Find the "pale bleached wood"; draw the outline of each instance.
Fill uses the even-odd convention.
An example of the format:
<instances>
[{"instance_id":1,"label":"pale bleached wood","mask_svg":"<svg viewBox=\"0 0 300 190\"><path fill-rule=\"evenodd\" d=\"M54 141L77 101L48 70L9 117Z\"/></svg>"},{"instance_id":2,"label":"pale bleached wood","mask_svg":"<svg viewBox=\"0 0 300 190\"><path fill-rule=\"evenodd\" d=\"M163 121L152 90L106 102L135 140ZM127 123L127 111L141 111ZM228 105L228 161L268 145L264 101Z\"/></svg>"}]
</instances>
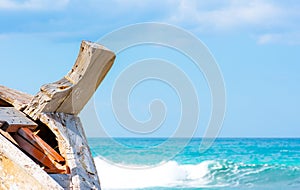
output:
<instances>
[{"instance_id":1,"label":"pale bleached wood","mask_svg":"<svg viewBox=\"0 0 300 190\"><path fill-rule=\"evenodd\" d=\"M26 155L21 151L7 139L0 134L0 189L6 190L13 189L20 189L43 190L62 190L63 188L54 180L41 168Z\"/></svg>"},{"instance_id":2,"label":"pale bleached wood","mask_svg":"<svg viewBox=\"0 0 300 190\"><path fill-rule=\"evenodd\" d=\"M61 113L43 113L39 119L48 126L55 133L58 138L59 148L62 155L65 156L66 160L71 172L70 177L70 183L69 185L71 189L82 189L80 190L89 189L100 189L100 184L97 172L88 144L81 122L79 117L73 115Z\"/></svg>"},{"instance_id":3,"label":"pale bleached wood","mask_svg":"<svg viewBox=\"0 0 300 190\"><path fill-rule=\"evenodd\" d=\"M18 146L17 142L13 139L9 133L2 130L0 130L0 135L4 136L6 138L15 145Z\"/></svg>"},{"instance_id":4,"label":"pale bleached wood","mask_svg":"<svg viewBox=\"0 0 300 190\"><path fill-rule=\"evenodd\" d=\"M7 132L16 132L19 128L24 127L32 129L35 129L38 125L28 118L27 118L25 114L13 107L0 107L0 123L4 124L2 125L4 126L0 126L0 128Z\"/></svg>"},{"instance_id":5,"label":"pale bleached wood","mask_svg":"<svg viewBox=\"0 0 300 190\"><path fill-rule=\"evenodd\" d=\"M94 93L113 64L115 57L114 53L107 49L105 47L95 43L83 41L81 45L78 57L75 64L72 69L64 78L57 82L45 85L41 89L41 90L28 105L27 109L24 112L31 116L32 118L37 119L42 112L57 112L78 115L83 108Z\"/></svg>"},{"instance_id":6,"label":"pale bleached wood","mask_svg":"<svg viewBox=\"0 0 300 190\"><path fill-rule=\"evenodd\" d=\"M11 89L7 87L0 85L0 99L5 102L10 104L16 108L16 109L21 110L25 108L27 104L31 103L30 102L33 98L33 96L13 89Z\"/></svg>"},{"instance_id":7,"label":"pale bleached wood","mask_svg":"<svg viewBox=\"0 0 300 190\"><path fill-rule=\"evenodd\" d=\"M66 163L70 169L70 174L67 175L61 174L50 175L54 178L51 178L35 163L21 151L15 147L11 154L8 150L13 149L10 142L1 135L0 142L0 180L13 176L18 176L11 171L22 173L22 177L32 176L32 178L28 177L27 184L36 184L37 189L46 189L38 185L42 181L47 190L48 185L52 189L79 189L83 190L88 189L100 189L100 183L95 166L80 119L76 116L83 108L95 91L111 67L115 58L115 54L102 46L94 43L83 41L80 50L77 60L73 68L64 78L57 82L42 86L40 91L35 97L1 86L0 87L0 102L2 106L7 106L6 102L12 105L17 109L22 111L35 120L39 119L42 123L46 124L56 137L61 155L66 159ZM28 186L22 186L26 183L22 179L15 181L21 184L21 189L32 189ZM5 166L8 162L13 164L12 170ZM2 183L1 189L7 188L6 183ZM58 180L62 187L52 179ZM44 172L39 177L40 171ZM6 143L10 143L9 147ZM18 163L15 159L19 159Z\"/></svg>"}]
</instances>

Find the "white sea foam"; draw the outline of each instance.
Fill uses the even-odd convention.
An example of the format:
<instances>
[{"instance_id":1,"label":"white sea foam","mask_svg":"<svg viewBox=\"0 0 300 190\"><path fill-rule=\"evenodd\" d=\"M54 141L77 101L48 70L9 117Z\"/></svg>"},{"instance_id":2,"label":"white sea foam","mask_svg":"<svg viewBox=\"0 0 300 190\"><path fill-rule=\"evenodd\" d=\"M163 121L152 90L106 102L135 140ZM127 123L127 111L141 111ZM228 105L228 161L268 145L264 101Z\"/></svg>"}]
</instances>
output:
<instances>
[{"instance_id":1,"label":"white sea foam","mask_svg":"<svg viewBox=\"0 0 300 190\"><path fill-rule=\"evenodd\" d=\"M209 172L208 166L215 161L205 161L197 165L180 165L174 161L170 161L155 167L140 169L133 167L125 166L127 167L118 166L110 163L99 157L96 157L95 160L96 165L99 175L101 181L101 185L104 190L113 189L132 189L152 187L206 187L209 182L210 182L207 176Z\"/></svg>"}]
</instances>

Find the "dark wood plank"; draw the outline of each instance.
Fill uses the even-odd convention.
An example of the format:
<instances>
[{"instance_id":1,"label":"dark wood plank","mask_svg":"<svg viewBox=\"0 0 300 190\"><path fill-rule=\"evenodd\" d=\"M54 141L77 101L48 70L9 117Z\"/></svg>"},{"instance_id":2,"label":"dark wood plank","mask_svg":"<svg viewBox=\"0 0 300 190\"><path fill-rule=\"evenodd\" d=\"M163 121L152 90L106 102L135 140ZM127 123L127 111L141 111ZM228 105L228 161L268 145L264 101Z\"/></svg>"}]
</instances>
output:
<instances>
[{"instance_id":1,"label":"dark wood plank","mask_svg":"<svg viewBox=\"0 0 300 190\"><path fill-rule=\"evenodd\" d=\"M47 156L23 138L17 134L14 134L13 137L17 143L18 143L22 150L23 150L27 153L33 157L43 165L49 168L55 167L54 166L53 164Z\"/></svg>"},{"instance_id":2,"label":"dark wood plank","mask_svg":"<svg viewBox=\"0 0 300 190\"><path fill-rule=\"evenodd\" d=\"M0 98L0 106L3 107L12 107L12 105L5 101Z\"/></svg>"},{"instance_id":3,"label":"dark wood plank","mask_svg":"<svg viewBox=\"0 0 300 190\"><path fill-rule=\"evenodd\" d=\"M0 121L0 130L2 126L3 125L6 123L4 121Z\"/></svg>"},{"instance_id":4,"label":"dark wood plank","mask_svg":"<svg viewBox=\"0 0 300 190\"><path fill-rule=\"evenodd\" d=\"M53 160L52 160L43 152L38 149L25 139L17 133L13 134L14 141L16 141L21 149L32 157L37 161L43 166L45 166L44 170L49 173L64 173L67 171L64 169L59 169Z\"/></svg>"},{"instance_id":5,"label":"dark wood plank","mask_svg":"<svg viewBox=\"0 0 300 190\"><path fill-rule=\"evenodd\" d=\"M44 153L49 157L50 157L54 160L58 162L65 162L65 159L60 155L51 147L44 141L38 136L31 132L29 129L25 128L21 128L18 130L18 134L24 138L31 143L31 144Z\"/></svg>"}]
</instances>

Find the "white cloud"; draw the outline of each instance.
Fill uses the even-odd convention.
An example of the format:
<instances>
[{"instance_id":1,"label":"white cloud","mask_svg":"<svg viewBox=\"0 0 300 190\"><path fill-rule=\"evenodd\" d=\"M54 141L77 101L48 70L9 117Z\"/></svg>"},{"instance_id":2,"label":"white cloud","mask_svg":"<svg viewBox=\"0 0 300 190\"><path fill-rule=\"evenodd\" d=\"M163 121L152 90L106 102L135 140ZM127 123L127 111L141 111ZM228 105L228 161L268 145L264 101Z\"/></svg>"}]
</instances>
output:
<instances>
[{"instance_id":1,"label":"white cloud","mask_svg":"<svg viewBox=\"0 0 300 190\"><path fill-rule=\"evenodd\" d=\"M269 44L281 44L296 45L300 45L300 32L292 32L290 33L271 33L265 34L258 36L257 42L262 45Z\"/></svg>"},{"instance_id":2,"label":"white cloud","mask_svg":"<svg viewBox=\"0 0 300 190\"><path fill-rule=\"evenodd\" d=\"M165 20L178 25L182 25L191 29L195 32L221 34L226 33L234 33L232 34L243 33L252 36L256 36L257 42L259 44L279 43L282 44L300 44L300 24L299 26L300 18L299 10L300 6L299 1L286 2L267 0L232 0L224 1L212 0L208 1L186 0L180 0L176 6L172 3L173 12L170 12L169 17Z\"/></svg>"},{"instance_id":3,"label":"white cloud","mask_svg":"<svg viewBox=\"0 0 300 190\"><path fill-rule=\"evenodd\" d=\"M43 10L59 10L64 8L69 2L69 0L26 0L22 1L10 0L0 0L0 10L38 10L36 11Z\"/></svg>"},{"instance_id":4,"label":"white cloud","mask_svg":"<svg viewBox=\"0 0 300 190\"><path fill-rule=\"evenodd\" d=\"M188 1L182 0L177 8L177 11L172 14L169 19L172 22L180 24L181 23L187 23L191 25L196 25L202 29L226 30L230 30L235 29L239 27L251 26L256 25L271 25L276 22L276 18L280 17L283 13L280 7L275 6L275 5L262 0L242 1L232 0L228 1L220 5L216 1L205 3L198 1Z\"/></svg>"},{"instance_id":5,"label":"white cloud","mask_svg":"<svg viewBox=\"0 0 300 190\"><path fill-rule=\"evenodd\" d=\"M261 44L265 44L272 43L278 41L278 40L280 37L280 35L278 34L264 34L258 37L258 43Z\"/></svg>"},{"instance_id":6,"label":"white cloud","mask_svg":"<svg viewBox=\"0 0 300 190\"><path fill-rule=\"evenodd\" d=\"M241 33L251 36L255 36L259 44L275 43L284 41L285 37L287 41L298 41L290 38L288 34L292 33L295 38L300 38L296 33L300 30L300 16L299 11L300 5L299 1L293 0L288 2L271 0L211 0L207 1L191 0L166 0L162 1L144 0L129 0L125 1L119 0L104 1L92 0L86 0L84 1L76 0L0 0L0 11L5 10L17 10L15 14L19 14L18 10L34 11L40 11L41 15L44 11L63 10L67 12L54 12L55 16L50 14L45 14L35 18L25 19L13 19L14 25L7 24L8 27L3 27L5 33L14 33L21 32L30 34L37 33L57 33L53 36L64 34L72 33L74 29L77 33L94 34L119 27L125 25L148 21L153 21L164 22L177 25L185 28L197 34L208 34L219 35L228 34L233 35ZM19 15L26 17L23 13Z\"/></svg>"}]
</instances>

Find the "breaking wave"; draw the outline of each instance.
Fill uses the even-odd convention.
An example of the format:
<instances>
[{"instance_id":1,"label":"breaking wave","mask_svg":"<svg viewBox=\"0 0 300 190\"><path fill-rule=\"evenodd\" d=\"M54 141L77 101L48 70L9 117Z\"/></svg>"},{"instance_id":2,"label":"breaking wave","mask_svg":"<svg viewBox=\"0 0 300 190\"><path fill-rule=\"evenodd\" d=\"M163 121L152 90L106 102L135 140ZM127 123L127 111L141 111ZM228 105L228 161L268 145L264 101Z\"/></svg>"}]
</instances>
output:
<instances>
[{"instance_id":1,"label":"breaking wave","mask_svg":"<svg viewBox=\"0 0 300 190\"><path fill-rule=\"evenodd\" d=\"M127 165L123 167L110 163L101 157L96 157L95 162L99 175L101 181L101 185L104 190L113 189L136 189L160 187L171 188L213 188L230 187L247 188L251 187L264 188L269 188L277 184L278 185L284 187L290 187L296 189L300 187L300 167L298 166L275 165L261 164L254 164L236 163L224 160L217 161L213 160L209 160L193 165L186 164L182 165L174 161L169 161L154 167L140 169L136 167Z\"/></svg>"}]
</instances>

